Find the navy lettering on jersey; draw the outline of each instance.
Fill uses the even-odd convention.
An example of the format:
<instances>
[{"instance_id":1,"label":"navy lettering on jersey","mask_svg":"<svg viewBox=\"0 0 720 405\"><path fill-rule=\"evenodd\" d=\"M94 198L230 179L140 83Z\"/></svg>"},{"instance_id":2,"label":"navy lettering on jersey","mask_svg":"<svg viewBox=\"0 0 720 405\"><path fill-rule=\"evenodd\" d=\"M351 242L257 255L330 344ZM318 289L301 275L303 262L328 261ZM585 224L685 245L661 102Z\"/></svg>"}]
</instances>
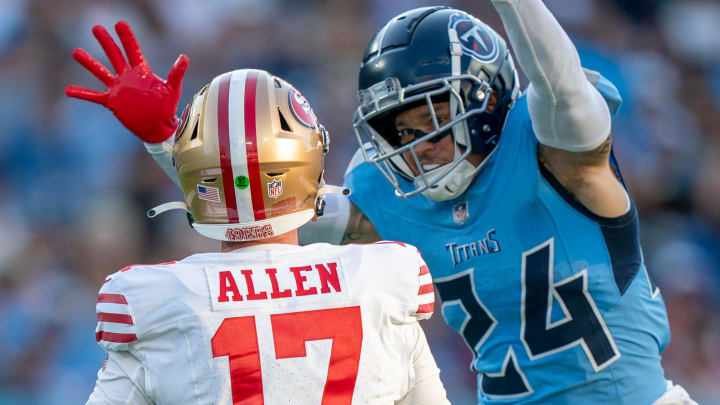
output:
<instances>
[{"instance_id":1,"label":"navy lettering on jersey","mask_svg":"<svg viewBox=\"0 0 720 405\"><path fill-rule=\"evenodd\" d=\"M601 370L620 358L620 354L608 329L588 291L587 282L587 269L556 283L553 279L553 249L554 237L544 243L523 253L522 274L522 315L521 336L531 360L551 355L579 344L583 348L595 371ZM563 319L551 322L552 301L557 299L566 315Z\"/></svg>"},{"instance_id":2,"label":"navy lettering on jersey","mask_svg":"<svg viewBox=\"0 0 720 405\"><path fill-rule=\"evenodd\" d=\"M475 294L474 282L472 276L473 268L448 278L436 279L433 281L438 290L442 303L443 308L452 305L461 305L463 309L466 313L467 317L458 331L464 337L465 341L474 354L488 336L491 331L497 322L489 311L484 306Z\"/></svg>"},{"instance_id":3,"label":"navy lettering on jersey","mask_svg":"<svg viewBox=\"0 0 720 405\"><path fill-rule=\"evenodd\" d=\"M460 305L467 316L460 325L453 325L464 338L466 343L476 357L477 352L497 324L497 321L476 295L472 274L474 269L470 269L449 277L436 279L434 281L440 295L443 310L447 307L454 305ZM519 367L512 347L510 347L499 372L490 372L477 370L473 361L473 369L482 373L482 380L481 385L484 393L489 396L499 398L515 398L528 395L534 392ZM446 321L449 318L444 313Z\"/></svg>"},{"instance_id":4,"label":"navy lettering on jersey","mask_svg":"<svg viewBox=\"0 0 720 405\"><path fill-rule=\"evenodd\" d=\"M480 383L483 393L488 396L499 399L504 399L517 398L531 394L534 392L520 368L512 345L508 350L505 360L499 373L491 373L487 372L482 374Z\"/></svg>"}]
</instances>

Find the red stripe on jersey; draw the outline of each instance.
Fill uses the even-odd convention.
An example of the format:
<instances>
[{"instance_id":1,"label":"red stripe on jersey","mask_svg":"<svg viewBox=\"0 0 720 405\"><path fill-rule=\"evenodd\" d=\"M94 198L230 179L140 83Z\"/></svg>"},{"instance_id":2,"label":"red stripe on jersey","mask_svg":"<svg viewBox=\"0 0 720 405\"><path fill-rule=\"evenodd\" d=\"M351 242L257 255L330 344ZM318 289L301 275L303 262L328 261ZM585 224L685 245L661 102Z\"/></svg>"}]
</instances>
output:
<instances>
[{"instance_id":1,"label":"red stripe on jersey","mask_svg":"<svg viewBox=\"0 0 720 405\"><path fill-rule=\"evenodd\" d=\"M227 216L229 223L238 223L238 219L237 206L234 187L229 132L229 93L232 73L227 73L220 77L218 96L218 125L218 141L220 156L220 161Z\"/></svg>"},{"instance_id":2,"label":"red stripe on jersey","mask_svg":"<svg viewBox=\"0 0 720 405\"><path fill-rule=\"evenodd\" d=\"M105 322L118 323L132 325L134 324L131 316L126 314L122 314L110 313L99 312L97 315L97 320L100 322Z\"/></svg>"},{"instance_id":3,"label":"red stripe on jersey","mask_svg":"<svg viewBox=\"0 0 720 405\"><path fill-rule=\"evenodd\" d=\"M424 265L420 267L419 277L420 276L422 276L426 274L429 274L429 269L427 265Z\"/></svg>"},{"instance_id":4,"label":"red stripe on jersey","mask_svg":"<svg viewBox=\"0 0 720 405\"><path fill-rule=\"evenodd\" d=\"M419 313L432 313L434 309L434 303L429 303L427 304L420 304L416 312Z\"/></svg>"},{"instance_id":5,"label":"red stripe on jersey","mask_svg":"<svg viewBox=\"0 0 720 405\"><path fill-rule=\"evenodd\" d=\"M129 270L134 267L139 266L145 266L164 265L168 265L176 263L176 261L170 261L166 262L151 264L132 264L125 267L119 270L120 272L124 272Z\"/></svg>"},{"instance_id":6,"label":"red stripe on jersey","mask_svg":"<svg viewBox=\"0 0 720 405\"><path fill-rule=\"evenodd\" d=\"M266 219L266 215L264 202L262 185L260 176L256 127L256 96L258 76L258 72L254 71L248 71L245 83L244 106L244 113L245 135L247 165L250 181L250 189L255 221Z\"/></svg>"},{"instance_id":7,"label":"red stripe on jersey","mask_svg":"<svg viewBox=\"0 0 720 405\"><path fill-rule=\"evenodd\" d=\"M112 332L100 331L96 333L96 341L101 341L101 340L109 342L120 343L129 343L137 340L137 336L134 334L114 333Z\"/></svg>"},{"instance_id":8,"label":"red stripe on jersey","mask_svg":"<svg viewBox=\"0 0 720 405\"><path fill-rule=\"evenodd\" d=\"M98 303L109 303L124 304L128 304L124 296L120 294L114 294L100 293L98 296Z\"/></svg>"},{"instance_id":9,"label":"red stripe on jersey","mask_svg":"<svg viewBox=\"0 0 720 405\"><path fill-rule=\"evenodd\" d=\"M425 285L421 285L419 289L418 295L420 295L434 292L433 284L427 284Z\"/></svg>"}]
</instances>

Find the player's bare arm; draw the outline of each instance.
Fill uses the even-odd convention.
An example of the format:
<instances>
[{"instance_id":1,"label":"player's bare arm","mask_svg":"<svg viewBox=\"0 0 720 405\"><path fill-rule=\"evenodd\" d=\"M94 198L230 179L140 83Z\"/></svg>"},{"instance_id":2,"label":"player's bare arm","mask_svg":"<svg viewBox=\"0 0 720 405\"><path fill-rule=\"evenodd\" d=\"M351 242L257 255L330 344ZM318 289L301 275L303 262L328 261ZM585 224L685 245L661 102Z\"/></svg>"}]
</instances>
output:
<instances>
[{"instance_id":1,"label":"player's bare arm","mask_svg":"<svg viewBox=\"0 0 720 405\"><path fill-rule=\"evenodd\" d=\"M612 217L625 213L629 207L626 192L613 173L608 162L610 150L610 111L603 98L586 77L581 67L577 51L567 35L541 0L491 0L501 17L517 56L519 64L531 83L528 89L528 105L534 130L540 143L539 157L542 163L560 182L571 193L592 212L598 215Z\"/></svg>"},{"instance_id":2,"label":"player's bare arm","mask_svg":"<svg viewBox=\"0 0 720 405\"><path fill-rule=\"evenodd\" d=\"M626 193L609 164L609 156L611 148L611 138L607 138L600 146L590 151L582 152L572 152L543 145L539 145L538 156L540 161L574 197L592 212L603 217L617 217L628 211L628 201Z\"/></svg>"},{"instance_id":3,"label":"player's bare arm","mask_svg":"<svg viewBox=\"0 0 720 405\"><path fill-rule=\"evenodd\" d=\"M350 203L350 213L347 226L343 235L342 238L341 244L358 243L369 243L381 240L373 225L370 221L354 204Z\"/></svg>"}]
</instances>

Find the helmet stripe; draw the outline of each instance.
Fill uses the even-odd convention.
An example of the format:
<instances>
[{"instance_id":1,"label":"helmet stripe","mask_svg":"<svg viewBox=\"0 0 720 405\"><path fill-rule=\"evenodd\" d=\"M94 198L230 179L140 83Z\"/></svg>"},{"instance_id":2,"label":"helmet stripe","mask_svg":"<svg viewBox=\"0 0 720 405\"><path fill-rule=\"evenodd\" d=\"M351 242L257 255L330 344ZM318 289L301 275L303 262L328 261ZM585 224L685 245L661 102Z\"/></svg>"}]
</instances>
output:
<instances>
[{"instance_id":1,"label":"helmet stripe","mask_svg":"<svg viewBox=\"0 0 720 405\"><path fill-rule=\"evenodd\" d=\"M237 207L238 223L254 222L253 204L250 189L237 187L234 182L238 177L248 178L247 152L244 109L247 70L239 70L233 72L231 83L231 90L229 98L229 111L233 113L229 117L229 133L231 134L230 147L230 153L233 172L231 177L233 181L232 187L234 190Z\"/></svg>"},{"instance_id":2,"label":"helmet stripe","mask_svg":"<svg viewBox=\"0 0 720 405\"><path fill-rule=\"evenodd\" d=\"M233 180L232 162L231 155L229 133L229 93L232 73L226 73L220 78L218 94L218 141L223 185L228 221L230 223L238 223L238 215Z\"/></svg>"},{"instance_id":3,"label":"helmet stripe","mask_svg":"<svg viewBox=\"0 0 720 405\"><path fill-rule=\"evenodd\" d=\"M258 76L258 71L250 70L247 74L245 85L244 119L245 127L245 140L246 146L248 171L250 182L250 188L254 217L256 221L266 219L265 209L262 185L260 177L257 142L256 123L256 95Z\"/></svg>"}]
</instances>

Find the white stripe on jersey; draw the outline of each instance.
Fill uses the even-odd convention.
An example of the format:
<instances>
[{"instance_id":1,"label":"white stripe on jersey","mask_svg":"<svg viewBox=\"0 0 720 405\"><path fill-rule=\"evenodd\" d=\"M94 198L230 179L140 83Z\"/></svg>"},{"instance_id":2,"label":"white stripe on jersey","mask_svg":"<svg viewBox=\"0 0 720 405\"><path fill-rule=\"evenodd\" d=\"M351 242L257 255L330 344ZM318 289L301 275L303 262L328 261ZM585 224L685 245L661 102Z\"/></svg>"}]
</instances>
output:
<instances>
[{"instance_id":1,"label":"white stripe on jersey","mask_svg":"<svg viewBox=\"0 0 720 405\"><path fill-rule=\"evenodd\" d=\"M109 322L98 322L96 329L96 332L102 331L106 332L126 334L134 334L135 332L133 326L131 325L121 323Z\"/></svg>"},{"instance_id":2,"label":"white stripe on jersey","mask_svg":"<svg viewBox=\"0 0 720 405\"><path fill-rule=\"evenodd\" d=\"M96 312L99 313L124 314L127 315L132 315L129 307L127 304L105 303L96 303Z\"/></svg>"},{"instance_id":3,"label":"white stripe on jersey","mask_svg":"<svg viewBox=\"0 0 720 405\"><path fill-rule=\"evenodd\" d=\"M434 293L428 293L426 294L422 294L418 296L418 304L422 305L423 304L427 304L434 303Z\"/></svg>"}]
</instances>

